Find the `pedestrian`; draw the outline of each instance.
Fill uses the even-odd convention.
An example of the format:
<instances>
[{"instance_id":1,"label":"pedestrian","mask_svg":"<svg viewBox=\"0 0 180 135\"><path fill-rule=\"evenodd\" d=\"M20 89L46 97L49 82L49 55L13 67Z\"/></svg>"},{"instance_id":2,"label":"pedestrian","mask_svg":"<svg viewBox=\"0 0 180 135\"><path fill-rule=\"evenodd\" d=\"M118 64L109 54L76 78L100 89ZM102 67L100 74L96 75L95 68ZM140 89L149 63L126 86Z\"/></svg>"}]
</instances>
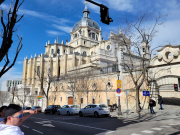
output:
<instances>
[{"instance_id":1,"label":"pedestrian","mask_svg":"<svg viewBox=\"0 0 180 135\"><path fill-rule=\"evenodd\" d=\"M0 124L1 124L5 123L3 122L4 116L4 112L7 107L8 106L2 106L0 109Z\"/></svg>"},{"instance_id":2,"label":"pedestrian","mask_svg":"<svg viewBox=\"0 0 180 135\"><path fill-rule=\"evenodd\" d=\"M163 102L162 96L158 95L158 104L160 104L160 109L158 110L163 110L162 104Z\"/></svg>"},{"instance_id":3,"label":"pedestrian","mask_svg":"<svg viewBox=\"0 0 180 135\"><path fill-rule=\"evenodd\" d=\"M25 112L29 112L30 114L24 117L23 116L23 112L22 108L18 105L14 104L11 104L5 109L4 114L4 124L0 124L0 134L5 135L11 135L9 134L16 135L24 135L24 133L20 130L19 126L21 126L23 121L27 120L30 116L37 113L37 110L34 111L30 110L25 110Z\"/></svg>"},{"instance_id":4,"label":"pedestrian","mask_svg":"<svg viewBox=\"0 0 180 135\"><path fill-rule=\"evenodd\" d=\"M157 103L150 97L149 96L149 100L150 112L151 114L155 114L153 107L157 105L154 105Z\"/></svg>"}]
</instances>

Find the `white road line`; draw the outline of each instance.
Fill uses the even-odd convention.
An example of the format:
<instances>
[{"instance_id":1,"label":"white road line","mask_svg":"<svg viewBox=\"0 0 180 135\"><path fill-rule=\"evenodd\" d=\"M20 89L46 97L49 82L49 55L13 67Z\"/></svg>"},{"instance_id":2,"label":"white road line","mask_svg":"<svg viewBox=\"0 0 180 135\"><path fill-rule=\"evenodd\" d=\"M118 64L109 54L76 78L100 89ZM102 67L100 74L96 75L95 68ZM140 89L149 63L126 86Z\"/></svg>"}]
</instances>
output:
<instances>
[{"instance_id":1,"label":"white road line","mask_svg":"<svg viewBox=\"0 0 180 135\"><path fill-rule=\"evenodd\" d=\"M180 125L178 124L167 124L170 125Z\"/></svg>"},{"instance_id":2,"label":"white road line","mask_svg":"<svg viewBox=\"0 0 180 135\"><path fill-rule=\"evenodd\" d=\"M172 127L170 126L160 126L163 127Z\"/></svg>"},{"instance_id":3,"label":"white road line","mask_svg":"<svg viewBox=\"0 0 180 135\"><path fill-rule=\"evenodd\" d=\"M109 131L111 130L99 128L88 126L77 124L64 122L57 121L51 120L48 121L52 121L66 124L79 126L84 127L97 129L101 130L105 130ZM49 120L47 119L41 119L44 120Z\"/></svg>"},{"instance_id":4,"label":"white road line","mask_svg":"<svg viewBox=\"0 0 180 135\"><path fill-rule=\"evenodd\" d=\"M162 130L164 128L151 128L154 130Z\"/></svg>"},{"instance_id":5,"label":"white road line","mask_svg":"<svg viewBox=\"0 0 180 135\"><path fill-rule=\"evenodd\" d=\"M153 133L155 131L143 130L145 131L141 131L141 132L146 133Z\"/></svg>"},{"instance_id":6,"label":"white road line","mask_svg":"<svg viewBox=\"0 0 180 135\"><path fill-rule=\"evenodd\" d=\"M130 134L133 135L142 135L140 134L132 133L134 134Z\"/></svg>"},{"instance_id":7,"label":"white road line","mask_svg":"<svg viewBox=\"0 0 180 135\"><path fill-rule=\"evenodd\" d=\"M110 131L105 134L107 134L115 132L116 131Z\"/></svg>"},{"instance_id":8,"label":"white road line","mask_svg":"<svg viewBox=\"0 0 180 135\"><path fill-rule=\"evenodd\" d=\"M56 127L54 125L50 124L44 124L42 126L52 127Z\"/></svg>"},{"instance_id":9,"label":"white road line","mask_svg":"<svg viewBox=\"0 0 180 135\"><path fill-rule=\"evenodd\" d=\"M24 125L21 126L28 128L30 128Z\"/></svg>"},{"instance_id":10,"label":"white road line","mask_svg":"<svg viewBox=\"0 0 180 135\"><path fill-rule=\"evenodd\" d=\"M33 129L31 129L39 133L43 134L43 133L37 130Z\"/></svg>"}]
</instances>

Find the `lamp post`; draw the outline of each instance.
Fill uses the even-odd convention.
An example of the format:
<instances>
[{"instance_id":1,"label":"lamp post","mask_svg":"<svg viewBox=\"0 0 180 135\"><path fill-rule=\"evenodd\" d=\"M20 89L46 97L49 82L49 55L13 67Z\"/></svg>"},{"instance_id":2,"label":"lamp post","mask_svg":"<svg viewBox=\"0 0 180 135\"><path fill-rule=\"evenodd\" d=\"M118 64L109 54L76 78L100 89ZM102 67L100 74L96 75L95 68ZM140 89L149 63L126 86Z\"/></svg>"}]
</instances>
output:
<instances>
[{"instance_id":1,"label":"lamp post","mask_svg":"<svg viewBox=\"0 0 180 135\"><path fill-rule=\"evenodd\" d=\"M118 96L118 116L121 115L122 115L120 102L120 96ZM120 73L119 69L117 72L118 80L119 80Z\"/></svg>"}]
</instances>

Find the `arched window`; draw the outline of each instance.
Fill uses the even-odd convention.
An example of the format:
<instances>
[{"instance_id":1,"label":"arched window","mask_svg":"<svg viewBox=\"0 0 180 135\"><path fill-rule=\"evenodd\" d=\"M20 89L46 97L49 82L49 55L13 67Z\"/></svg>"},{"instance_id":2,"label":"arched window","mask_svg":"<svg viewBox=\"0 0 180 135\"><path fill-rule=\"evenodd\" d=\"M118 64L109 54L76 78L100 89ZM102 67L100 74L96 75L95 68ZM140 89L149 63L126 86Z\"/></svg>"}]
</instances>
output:
<instances>
[{"instance_id":1,"label":"arched window","mask_svg":"<svg viewBox=\"0 0 180 135\"><path fill-rule=\"evenodd\" d=\"M54 49L52 49L51 52L52 55L54 53Z\"/></svg>"},{"instance_id":2,"label":"arched window","mask_svg":"<svg viewBox=\"0 0 180 135\"><path fill-rule=\"evenodd\" d=\"M95 39L95 33L92 33L92 39Z\"/></svg>"},{"instance_id":3,"label":"arched window","mask_svg":"<svg viewBox=\"0 0 180 135\"><path fill-rule=\"evenodd\" d=\"M57 54L61 53L60 52L59 48L58 50L57 48Z\"/></svg>"},{"instance_id":4,"label":"arched window","mask_svg":"<svg viewBox=\"0 0 180 135\"><path fill-rule=\"evenodd\" d=\"M64 50L64 54L66 54L66 50Z\"/></svg>"},{"instance_id":5,"label":"arched window","mask_svg":"<svg viewBox=\"0 0 180 135\"><path fill-rule=\"evenodd\" d=\"M84 46L86 43L86 41L84 41Z\"/></svg>"},{"instance_id":6,"label":"arched window","mask_svg":"<svg viewBox=\"0 0 180 135\"><path fill-rule=\"evenodd\" d=\"M96 39L98 42L98 36L96 34Z\"/></svg>"},{"instance_id":7,"label":"arched window","mask_svg":"<svg viewBox=\"0 0 180 135\"><path fill-rule=\"evenodd\" d=\"M89 38L91 38L91 33L89 33Z\"/></svg>"},{"instance_id":8,"label":"arched window","mask_svg":"<svg viewBox=\"0 0 180 135\"><path fill-rule=\"evenodd\" d=\"M110 45L108 45L107 48L107 50L110 50Z\"/></svg>"},{"instance_id":9,"label":"arched window","mask_svg":"<svg viewBox=\"0 0 180 135\"><path fill-rule=\"evenodd\" d=\"M83 55L86 55L86 52L84 50Z\"/></svg>"},{"instance_id":10,"label":"arched window","mask_svg":"<svg viewBox=\"0 0 180 135\"><path fill-rule=\"evenodd\" d=\"M83 29L83 36L85 36L85 31Z\"/></svg>"}]
</instances>

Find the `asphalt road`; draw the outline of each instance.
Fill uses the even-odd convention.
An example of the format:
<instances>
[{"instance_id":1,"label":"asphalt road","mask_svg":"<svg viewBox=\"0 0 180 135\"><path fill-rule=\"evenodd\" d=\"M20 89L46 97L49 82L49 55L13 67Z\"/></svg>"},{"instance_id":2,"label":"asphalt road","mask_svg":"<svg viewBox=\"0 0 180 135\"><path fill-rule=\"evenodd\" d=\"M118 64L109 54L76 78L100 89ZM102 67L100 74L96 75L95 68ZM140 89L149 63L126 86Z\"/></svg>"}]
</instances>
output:
<instances>
[{"instance_id":1,"label":"asphalt road","mask_svg":"<svg viewBox=\"0 0 180 135\"><path fill-rule=\"evenodd\" d=\"M127 135L143 135L148 134L161 135L159 134L165 135L167 132L167 135L174 133L180 134L180 116L175 116L171 118L166 113L162 111L162 113L159 112L159 113L155 115L151 115L147 114L143 117L139 119L135 117L130 119L123 118L117 119L119 118L103 117L98 118L90 117L80 117L77 115L70 116L53 114L54 115L48 114L39 113L35 115L34 115L26 121L23 124L20 128L25 134L26 135L42 135L40 134L47 135L101 135L106 135L104 134L111 135L120 135L118 134ZM175 124L174 126L168 124Z\"/></svg>"}]
</instances>

